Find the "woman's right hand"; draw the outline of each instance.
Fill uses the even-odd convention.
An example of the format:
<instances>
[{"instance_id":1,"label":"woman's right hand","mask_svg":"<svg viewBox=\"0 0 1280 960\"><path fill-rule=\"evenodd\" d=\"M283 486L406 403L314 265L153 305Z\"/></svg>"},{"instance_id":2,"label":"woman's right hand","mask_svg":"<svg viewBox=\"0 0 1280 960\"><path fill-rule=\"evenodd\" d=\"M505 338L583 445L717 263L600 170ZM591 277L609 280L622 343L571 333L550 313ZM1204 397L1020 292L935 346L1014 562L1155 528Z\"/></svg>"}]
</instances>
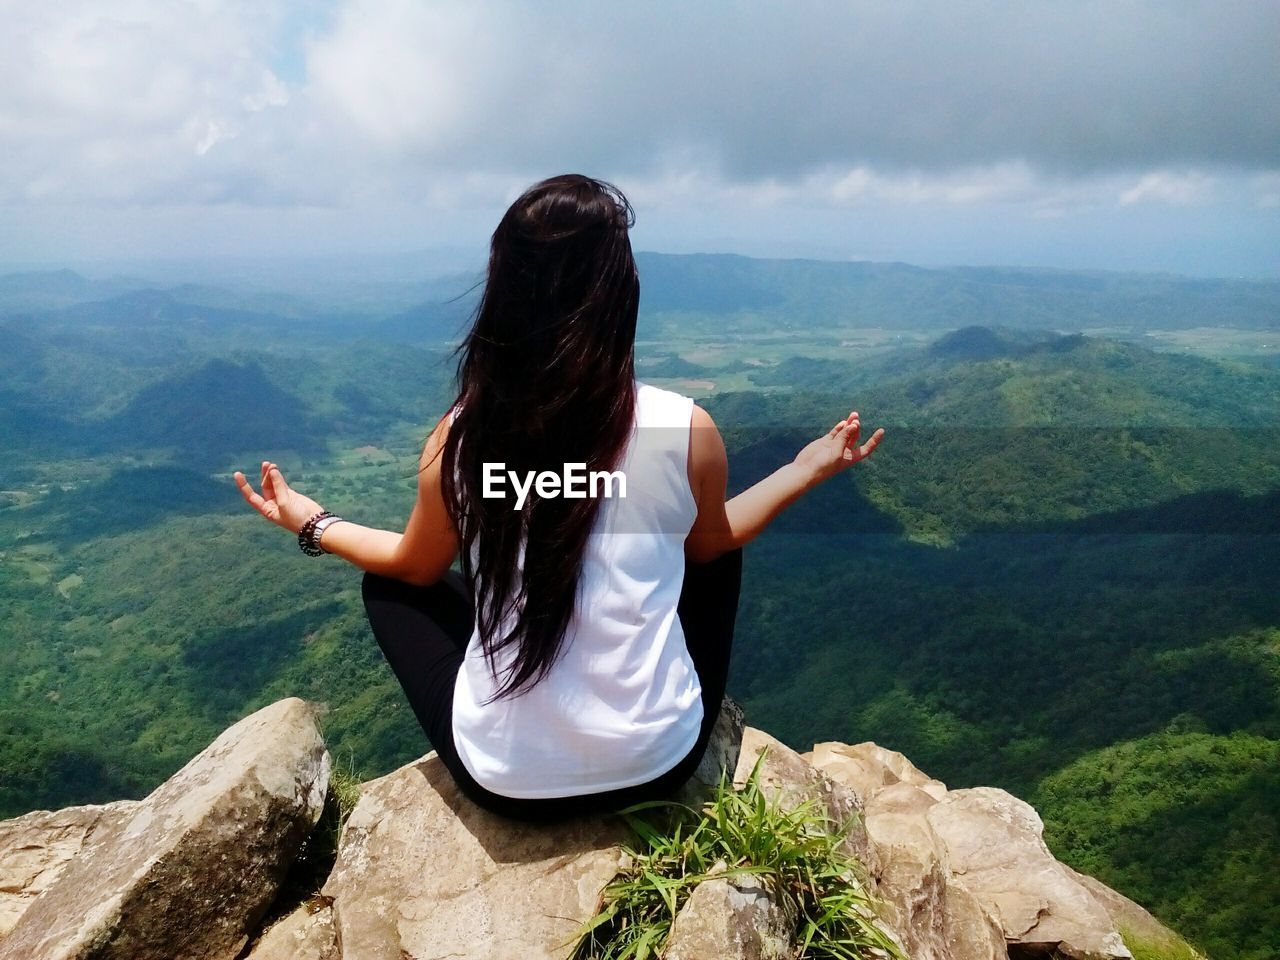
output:
<instances>
[{"instance_id":1,"label":"woman's right hand","mask_svg":"<svg viewBox=\"0 0 1280 960\"><path fill-rule=\"evenodd\" d=\"M242 472L236 471L233 477L244 499L263 517L293 533L298 533L304 524L323 509L318 503L288 486L282 474L275 463L263 460L261 478L262 494L255 492Z\"/></svg>"},{"instance_id":2,"label":"woman's right hand","mask_svg":"<svg viewBox=\"0 0 1280 960\"><path fill-rule=\"evenodd\" d=\"M826 435L815 440L803 448L795 458L794 463L808 472L813 478L814 484L824 481L871 455L885 434L884 428L877 429L869 439L859 445L860 425L859 414L853 410L848 417L836 423Z\"/></svg>"}]
</instances>

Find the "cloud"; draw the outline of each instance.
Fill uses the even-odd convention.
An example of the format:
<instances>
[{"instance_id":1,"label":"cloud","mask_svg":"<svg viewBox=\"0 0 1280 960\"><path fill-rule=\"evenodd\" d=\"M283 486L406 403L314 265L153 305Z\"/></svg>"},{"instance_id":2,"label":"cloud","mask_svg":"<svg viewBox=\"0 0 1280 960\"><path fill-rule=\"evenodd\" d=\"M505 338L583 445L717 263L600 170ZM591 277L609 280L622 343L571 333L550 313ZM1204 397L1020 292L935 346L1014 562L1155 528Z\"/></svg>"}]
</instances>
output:
<instances>
[{"instance_id":1,"label":"cloud","mask_svg":"<svg viewBox=\"0 0 1280 960\"><path fill-rule=\"evenodd\" d=\"M1155 171L1142 176L1137 183L1122 192L1118 199L1120 205L1125 206L1145 202L1156 202L1179 206L1185 206L1203 202L1215 183L1216 179L1201 172L1177 173L1166 171Z\"/></svg>"},{"instance_id":2,"label":"cloud","mask_svg":"<svg viewBox=\"0 0 1280 960\"><path fill-rule=\"evenodd\" d=\"M251 179L269 175L270 159L262 148L273 134L270 111L288 100L266 63L269 53L269 27L279 17L269 3L163 3L123 0L113 3L5 4L0 12L6 37L6 54L0 66L0 201L40 200L51 203L169 203L188 195L216 196L226 188L229 170L250 171ZM250 134L264 134L235 155L226 157L225 143Z\"/></svg>"},{"instance_id":3,"label":"cloud","mask_svg":"<svg viewBox=\"0 0 1280 960\"><path fill-rule=\"evenodd\" d=\"M1145 174L1107 173L1091 177L1051 176L1022 161L1008 161L937 171L911 169L880 171L867 165L826 167L789 180L731 181L686 170L632 180L632 193L648 206L667 205L685 206L705 203L714 206L859 208L990 209L995 207L1024 208L1031 217L1051 219L1087 211L1136 205L1179 207L1202 205L1214 199L1221 178L1196 170L1183 172L1160 170ZM1251 186L1260 203L1280 189L1280 176L1260 174L1253 178Z\"/></svg>"},{"instance_id":4,"label":"cloud","mask_svg":"<svg viewBox=\"0 0 1280 960\"><path fill-rule=\"evenodd\" d=\"M833 201L853 202L863 200L878 200L904 204L965 204L1020 201L1032 198L1043 190L1044 186L1026 162L1003 162L985 166L972 166L937 174L914 171L892 174L881 174L865 166L857 167L840 177L829 189Z\"/></svg>"},{"instance_id":5,"label":"cloud","mask_svg":"<svg viewBox=\"0 0 1280 960\"><path fill-rule=\"evenodd\" d=\"M1256 212L1280 205L1280 73L1273 54L1280 12L1272 0L1165 2L1161 0L990 0L976 5L924 0L746 4L729 2L617 4L563 0L534 5L507 0L230 0L25 3L0 0L7 55L0 59L0 208L27 210L23 222L92 208L156 209L206 205L308 210L460 222L468 211L485 221L527 184L554 171L578 170L615 179L652 210L1019 210L1025 217L1054 223L1099 210L1191 210L1238 198Z\"/></svg>"},{"instance_id":6,"label":"cloud","mask_svg":"<svg viewBox=\"0 0 1280 960\"><path fill-rule=\"evenodd\" d=\"M272 107L278 107L287 105L289 98L288 90L283 82L269 69L264 68L261 73L260 89L241 98L241 107L250 112L257 112Z\"/></svg>"},{"instance_id":7,"label":"cloud","mask_svg":"<svg viewBox=\"0 0 1280 960\"><path fill-rule=\"evenodd\" d=\"M428 5L397 0L349 0L331 31L311 47L312 92L365 136L415 157L496 165L520 156L546 164L566 154L642 172L673 150L700 153L731 178L790 176L815 166L836 163L943 170L960 165L1020 160L1057 173L1091 174L1123 167L1206 162L1253 167L1280 166L1280 77L1269 38L1280 32L1280 11L1267 0L1223 5L1126 0L1029 4L1016 0L971 4L796 1L785 5L658 3L626 6L564 1L537 6L446 0Z\"/></svg>"},{"instance_id":8,"label":"cloud","mask_svg":"<svg viewBox=\"0 0 1280 960\"><path fill-rule=\"evenodd\" d=\"M1257 175L1252 178L1252 186L1256 201L1256 206L1260 209L1280 207L1280 172L1272 172Z\"/></svg>"}]
</instances>

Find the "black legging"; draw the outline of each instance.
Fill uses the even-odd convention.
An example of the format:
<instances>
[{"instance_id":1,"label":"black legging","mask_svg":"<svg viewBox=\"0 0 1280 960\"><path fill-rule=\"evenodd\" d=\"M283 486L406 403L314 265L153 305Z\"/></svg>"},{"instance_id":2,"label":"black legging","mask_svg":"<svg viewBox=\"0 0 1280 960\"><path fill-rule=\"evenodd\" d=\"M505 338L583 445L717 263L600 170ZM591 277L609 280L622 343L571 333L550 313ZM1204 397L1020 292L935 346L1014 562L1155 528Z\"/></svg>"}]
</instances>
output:
<instances>
[{"instance_id":1,"label":"black legging","mask_svg":"<svg viewBox=\"0 0 1280 960\"><path fill-rule=\"evenodd\" d=\"M474 626L473 598L463 578L452 569L437 583L424 588L366 572L361 590L373 633L435 751L463 792L475 803L495 813L521 820L550 820L593 812L616 810L642 801L667 797L689 779L704 753L724 695L740 588L742 553L740 548L704 564L687 563L678 610L687 645L701 682L704 718L698 739L689 753L670 771L646 783L600 793L554 798L512 798L490 792L475 781L460 760L452 737L452 707L455 680Z\"/></svg>"}]
</instances>

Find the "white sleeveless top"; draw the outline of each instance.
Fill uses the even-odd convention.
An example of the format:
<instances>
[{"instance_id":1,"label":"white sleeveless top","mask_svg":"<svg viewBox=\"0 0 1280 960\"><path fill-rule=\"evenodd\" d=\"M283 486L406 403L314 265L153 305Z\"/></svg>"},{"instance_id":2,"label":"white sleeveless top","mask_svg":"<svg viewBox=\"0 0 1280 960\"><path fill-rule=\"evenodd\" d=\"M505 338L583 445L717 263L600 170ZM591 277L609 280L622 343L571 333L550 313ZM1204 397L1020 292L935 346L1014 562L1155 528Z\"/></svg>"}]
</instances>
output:
<instances>
[{"instance_id":1,"label":"white sleeveless top","mask_svg":"<svg viewBox=\"0 0 1280 960\"><path fill-rule=\"evenodd\" d=\"M566 633L561 655L543 679L522 693L484 704L499 687L483 656L478 630L474 629L455 684L452 727L460 760L478 783L494 793L515 798L544 798L601 792L643 783L672 769L695 745L703 718L699 678L687 649L677 610L685 568L684 541L698 512L686 469L693 400L638 381L635 428L619 469L626 475L626 497L603 498L585 550L575 612ZM498 656L499 677L515 655L511 649Z\"/></svg>"}]
</instances>

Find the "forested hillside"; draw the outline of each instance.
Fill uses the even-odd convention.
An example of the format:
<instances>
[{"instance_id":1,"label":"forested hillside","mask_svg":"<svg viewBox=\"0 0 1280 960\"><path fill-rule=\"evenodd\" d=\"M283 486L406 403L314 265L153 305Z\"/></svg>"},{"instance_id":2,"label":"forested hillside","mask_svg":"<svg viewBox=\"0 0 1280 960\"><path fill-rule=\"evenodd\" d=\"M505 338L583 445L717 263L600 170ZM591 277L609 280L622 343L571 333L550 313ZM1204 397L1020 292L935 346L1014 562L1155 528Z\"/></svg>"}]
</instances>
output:
<instances>
[{"instance_id":1,"label":"forested hillside","mask_svg":"<svg viewBox=\"0 0 1280 960\"><path fill-rule=\"evenodd\" d=\"M889 433L876 457L804 498L748 551L731 685L753 722L795 744L870 739L901 751L952 786L1001 785L1037 805L1055 854L1140 901L1218 958L1261 958L1280 937L1280 832L1273 798L1280 787L1280 344L1239 334L1280 328L1276 285L1021 271L924 271L904 265L815 264L651 255L641 259L646 301L639 366L643 378L700 396L727 438L735 490L774 469L851 408ZM372 777L421 754L427 747L362 618L359 572L333 558L310 559L242 503L229 474L272 457L295 485L330 509L372 525L400 528L410 509L420 442L450 398L451 345L468 307L442 287L389 291L376 308L319 310L287 297L55 275L0 279L0 658L0 818L43 807L143 795L237 716L288 694L328 703L325 737L341 763ZM1218 324L1215 357L1173 350L1157 335Z\"/></svg>"}]
</instances>

